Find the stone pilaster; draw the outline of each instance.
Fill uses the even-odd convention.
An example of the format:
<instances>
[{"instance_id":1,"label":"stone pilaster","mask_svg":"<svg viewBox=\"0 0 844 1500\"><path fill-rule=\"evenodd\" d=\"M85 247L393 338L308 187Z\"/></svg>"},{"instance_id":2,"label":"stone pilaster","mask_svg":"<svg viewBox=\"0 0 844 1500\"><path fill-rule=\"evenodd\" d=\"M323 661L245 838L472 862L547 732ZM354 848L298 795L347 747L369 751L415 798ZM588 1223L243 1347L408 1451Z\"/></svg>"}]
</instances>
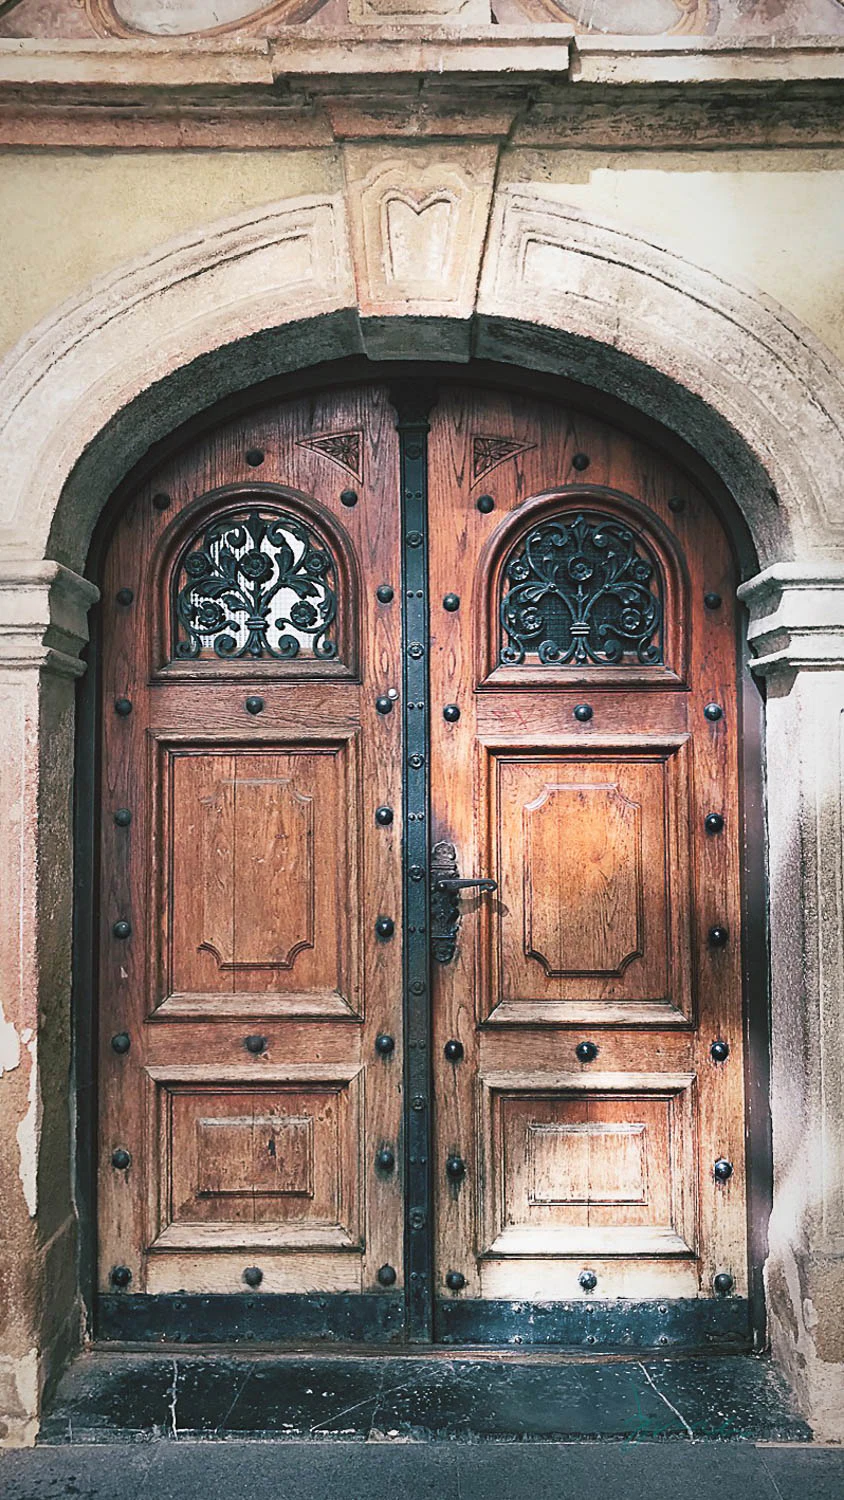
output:
<instances>
[{"instance_id":1,"label":"stone pilaster","mask_svg":"<svg viewBox=\"0 0 844 1500\"><path fill-rule=\"evenodd\" d=\"M842 844L844 840L844 568L784 564L766 570L739 590L751 613L749 639L756 658L754 668L767 682L766 741L772 989L772 1066L774 1189L766 1278L773 1350L787 1371L819 1437L844 1439L844 995L844 907L842 903Z\"/></svg>"},{"instance_id":2,"label":"stone pilaster","mask_svg":"<svg viewBox=\"0 0 844 1500\"><path fill-rule=\"evenodd\" d=\"M25 1444L35 1441L42 1389L80 1335L76 1267L76 1223L72 1197L70 1110L70 994L72 893L72 788L74 681L85 668L77 653L87 639L86 612L98 593L91 584L55 563L6 564L0 573L0 981L0 1200L4 1210L0 1261L0 1443Z\"/></svg>"}]
</instances>

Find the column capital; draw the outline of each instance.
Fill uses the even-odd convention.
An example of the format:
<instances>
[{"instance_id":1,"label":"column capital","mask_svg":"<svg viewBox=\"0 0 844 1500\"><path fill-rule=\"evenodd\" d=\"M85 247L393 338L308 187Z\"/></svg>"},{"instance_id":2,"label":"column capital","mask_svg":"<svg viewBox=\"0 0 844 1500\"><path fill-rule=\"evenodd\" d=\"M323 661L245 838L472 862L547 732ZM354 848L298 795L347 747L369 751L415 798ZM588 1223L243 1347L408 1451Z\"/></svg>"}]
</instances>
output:
<instances>
[{"instance_id":1,"label":"column capital","mask_svg":"<svg viewBox=\"0 0 844 1500\"><path fill-rule=\"evenodd\" d=\"M79 653L88 640L87 611L100 595L94 584L57 562L50 560L0 560L0 671L43 668L59 675L78 677L86 670Z\"/></svg>"},{"instance_id":2,"label":"column capital","mask_svg":"<svg viewBox=\"0 0 844 1500\"><path fill-rule=\"evenodd\" d=\"M785 562L771 565L738 587L738 597L747 605L750 615L748 638L755 659L750 663L755 673L767 676L783 671L844 669L844 563L807 563Z\"/></svg>"}]
</instances>

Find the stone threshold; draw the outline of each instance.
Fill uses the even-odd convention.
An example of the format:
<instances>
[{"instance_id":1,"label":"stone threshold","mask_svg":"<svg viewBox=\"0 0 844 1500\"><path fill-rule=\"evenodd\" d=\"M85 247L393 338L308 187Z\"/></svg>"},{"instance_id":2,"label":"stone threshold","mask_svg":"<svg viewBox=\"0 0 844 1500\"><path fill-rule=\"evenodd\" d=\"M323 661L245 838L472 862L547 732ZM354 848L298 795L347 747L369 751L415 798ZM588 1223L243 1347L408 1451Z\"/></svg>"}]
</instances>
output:
<instances>
[{"instance_id":1,"label":"stone threshold","mask_svg":"<svg viewBox=\"0 0 844 1500\"><path fill-rule=\"evenodd\" d=\"M227 1440L241 1439L377 1441L626 1441L807 1442L811 1431L795 1412L782 1378L768 1359L752 1356L587 1356L548 1351L532 1354L498 1351L373 1351L356 1348L310 1351L180 1349L170 1356L157 1349L95 1349L80 1356L65 1372L42 1423L41 1444L114 1443L155 1439Z\"/></svg>"}]
</instances>

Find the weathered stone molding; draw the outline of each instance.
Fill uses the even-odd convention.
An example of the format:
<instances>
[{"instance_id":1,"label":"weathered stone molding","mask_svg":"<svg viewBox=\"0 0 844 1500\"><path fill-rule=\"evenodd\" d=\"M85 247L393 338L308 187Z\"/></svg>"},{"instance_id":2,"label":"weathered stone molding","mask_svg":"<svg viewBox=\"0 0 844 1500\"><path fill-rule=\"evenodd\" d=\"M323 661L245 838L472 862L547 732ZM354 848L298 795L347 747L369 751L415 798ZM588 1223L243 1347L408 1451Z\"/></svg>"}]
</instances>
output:
<instances>
[{"instance_id":1,"label":"weathered stone molding","mask_svg":"<svg viewBox=\"0 0 844 1500\"><path fill-rule=\"evenodd\" d=\"M78 654L88 640L88 609L100 597L97 588L88 580L54 561L22 561L11 564L0 562L0 671L4 674L11 670L41 668L60 675L79 676L85 670Z\"/></svg>"},{"instance_id":2,"label":"weathered stone molding","mask_svg":"<svg viewBox=\"0 0 844 1500\"><path fill-rule=\"evenodd\" d=\"M753 670L763 676L798 670L844 671L844 567L838 563L806 565L781 563L773 565L739 587L738 593L750 610L748 640L754 653Z\"/></svg>"}]
</instances>

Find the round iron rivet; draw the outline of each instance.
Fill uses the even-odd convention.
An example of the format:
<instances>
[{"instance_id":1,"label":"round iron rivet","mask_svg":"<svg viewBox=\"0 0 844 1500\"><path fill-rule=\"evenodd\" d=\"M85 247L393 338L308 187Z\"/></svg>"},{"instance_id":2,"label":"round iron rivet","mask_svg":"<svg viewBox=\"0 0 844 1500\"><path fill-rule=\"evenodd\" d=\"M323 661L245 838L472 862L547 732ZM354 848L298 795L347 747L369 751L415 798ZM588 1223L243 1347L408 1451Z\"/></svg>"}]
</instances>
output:
<instances>
[{"instance_id":1,"label":"round iron rivet","mask_svg":"<svg viewBox=\"0 0 844 1500\"><path fill-rule=\"evenodd\" d=\"M392 602L394 595L394 590L390 585L382 584L376 590L376 598L380 603L385 604Z\"/></svg>"},{"instance_id":2,"label":"round iron rivet","mask_svg":"<svg viewBox=\"0 0 844 1500\"><path fill-rule=\"evenodd\" d=\"M344 489L340 495L340 500L342 505L348 508L352 508L357 505L359 497L357 492L352 489Z\"/></svg>"},{"instance_id":3,"label":"round iron rivet","mask_svg":"<svg viewBox=\"0 0 844 1500\"><path fill-rule=\"evenodd\" d=\"M395 1165L395 1156L393 1150L388 1147L383 1147L376 1153L376 1167L383 1172L393 1172Z\"/></svg>"},{"instance_id":4,"label":"round iron rivet","mask_svg":"<svg viewBox=\"0 0 844 1500\"><path fill-rule=\"evenodd\" d=\"M714 1164L714 1175L717 1181L721 1182L725 1182L729 1180L733 1174L734 1169L732 1163L728 1160L720 1157Z\"/></svg>"},{"instance_id":5,"label":"round iron rivet","mask_svg":"<svg viewBox=\"0 0 844 1500\"><path fill-rule=\"evenodd\" d=\"M424 647L422 643L418 642L411 642L407 649L408 656L416 660L420 659L424 654Z\"/></svg>"},{"instance_id":6,"label":"round iron rivet","mask_svg":"<svg viewBox=\"0 0 844 1500\"><path fill-rule=\"evenodd\" d=\"M130 1166L131 1158L129 1151L124 1148L117 1148L112 1152L111 1162L112 1166L118 1170L126 1170Z\"/></svg>"},{"instance_id":7,"label":"round iron rivet","mask_svg":"<svg viewBox=\"0 0 844 1500\"><path fill-rule=\"evenodd\" d=\"M383 1286L392 1286L396 1281L396 1271L390 1264L384 1264L377 1270L377 1280Z\"/></svg>"},{"instance_id":8,"label":"round iron rivet","mask_svg":"<svg viewBox=\"0 0 844 1500\"><path fill-rule=\"evenodd\" d=\"M391 1056L395 1048L395 1041L392 1035L381 1033L376 1037L375 1044L376 1052L384 1058Z\"/></svg>"},{"instance_id":9,"label":"round iron rivet","mask_svg":"<svg viewBox=\"0 0 844 1500\"><path fill-rule=\"evenodd\" d=\"M392 824L394 819L394 813L392 808L387 805L380 805L375 812L375 821L380 826L388 826Z\"/></svg>"},{"instance_id":10,"label":"round iron rivet","mask_svg":"<svg viewBox=\"0 0 844 1500\"><path fill-rule=\"evenodd\" d=\"M257 448L251 448L246 451L245 456L247 464L253 467L259 466L264 462L265 456L264 450Z\"/></svg>"},{"instance_id":11,"label":"round iron rivet","mask_svg":"<svg viewBox=\"0 0 844 1500\"><path fill-rule=\"evenodd\" d=\"M408 765L414 769L420 769L424 764L424 755L417 753L415 753L408 757Z\"/></svg>"},{"instance_id":12,"label":"round iron rivet","mask_svg":"<svg viewBox=\"0 0 844 1500\"><path fill-rule=\"evenodd\" d=\"M729 939L729 931L726 926L716 925L709 929L708 938L709 944L713 947L720 948L726 946Z\"/></svg>"},{"instance_id":13,"label":"round iron rivet","mask_svg":"<svg viewBox=\"0 0 844 1500\"><path fill-rule=\"evenodd\" d=\"M159 492L152 496L152 503L155 508L160 511L166 510L171 504L171 498L167 493Z\"/></svg>"},{"instance_id":14,"label":"round iron rivet","mask_svg":"<svg viewBox=\"0 0 844 1500\"><path fill-rule=\"evenodd\" d=\"M670 498L668 502L668 506L671 511L675 513L681 513L685 508L685 499L676 496Z\"/></svg>"},{"instance_id":15,"label":"round iron rivet","mask_svg":"<svg viewBox=\"0 0 844 1500\"><path fill-rule=\"evenodd\" d=\"M112 1269L110 1278L113 1285L118 1288L124 1288L128 1286L132 1279L132 1272L127 1266L116 1266Z\"/></svg>"},{"instance_id":16,"label":"round iron rivet","mask_svg":"<svg viewBox=\"0 0 844 1500\"><path fill-rule=\"evenodd\" d=\"M256 715L262 712L265 706L264 699L258 695L251 695L245 699L245 708L251 715Z\"/></svg>"},{"instance_id":17,"label":"round iron rivet","mask_svg":"<svg viewBox=\"0 0 844 1500\"><path fill-rule=\"evenodd\" d=\"M411 1229L418 1232L424 1228L426 1221L425 1213L419 1209L413 1209L409 1216L409 1221Z\"/></svg>"},{"instance_id":18,"label":"round iron rivet","mask_svg":"<svg viewBox=\"0 0 844 1500\"><path fill-rule=\"evenodd\" d=\"M715 1275L713 1279L713 1288L718 1296L726 1296L732 1291L734 1284L734 1280L731 1274L727 1272L720 1272Z\"/></svg>"},{"instance_id":19,"label":"round iron rivet","mask_svg":"<svg viewBox=\"0 0 844 1500\"><path fill-rule=\"evenodd\" d=\"M425 992L425 983L419 980L415 980L410 985L411 994L420 995Z\"/></svg>"},{"instance_id":20,"label":"round iron rivet","mask_svg":"<svg viewBox=\"0 0 844 1500\"><path fill-rule=\"evenodd\" d=\"M458 1039L451 1039L444 1045L444 1055L447 1060L454 1063L461 1061L464 1056L464 1046Z\"/></svg>"},{"instance_id":21,"label":"round iron rivet","mask_svg":"<svg viewBox=\"0 0 844 1500\"><path fill-rule=\"evenodd\" d=\"M114 821L117 826L122 827L127 827L131 824L132 816L131 811L126 808L118 808L114 814Z\"/></svg>"},{"instance_id":22,"label":"round iron rivet","mask_svg":"<svg viewBox=\"0 0 844 1500\"><path fill-rule=\"evenodd\" d=\"M476 502L476 508L480 513L485 514L492 512L495 507L495 502L492 496L488 494L485 494L480 496Z\"/></svg>"},{"instance_id":23,"label":"round iron rivet","mask_svg":"<svg viewBox=\"0 0 844 1500\"><path fill-rule=\"evenodd\" d=\"M574 716L577 721L585 723L591 720L593 716L593 710L590 704L577 704L574 709Z\"/></svg>"},{"instance_id":24,"label":"round iron rivet","mask_svg":"<svg viewBox=\"0 0 844 1500\"><path fill-rule=\"evenodd\" d=\"M261 1269L257 1267L247 1267L243 1273L243 1281L251 1288L257 1288L263 1282L263 1273Z\"/></svg>"},{"instance_id":25,"label":"round iron rivet","mask_svg":"<svg viewBox=\"0 0 844 1500\"><path fill-rule=\"evenodd\" d=\"M385 695L379 695L375 701L375 708L377 712L383 715L389 714L392 710L393 706L393 700L389 697Z\"/></svg>"},{"instance_id":26,"label":"round iron rivet","mask_svg":"<svg viewBox=\"0 0 844 1500\"><path fill-rule=\"evenodd\" d=\"M443 599L443 608L448 612L454 612L458 610L460 606L460 597L455 593L447 593Z\"/></svg>"},{"instance_id":27,"label":"round iron rivet","mask_svg":"<svg viewBox=\"0 0 844 1500\"><path fill-rule=\"evenodd\" d=\"M451 723L457 722L460 718L461 714L460 707L456 704L447 704L443 710L443 717L446 722Z\"/></svg>"},{"instance_id":28,"label":"round iron rivet","mask_svg":"<svg viewBox=\"0 0 844 1500\"><path fill-rule=\"evenodd\" d=\"M412 1097L411 1103L411 1107L414 1112L421 1113L425 1108L425 1100L424 1096L420 1094L417 1094Z\"/></svg>"},{"instance_id":29,"label":"round iron rivet","mask_svg":"<svg viewBox=\"0 0 844 1500\"><path fill-rule=\"evenodd\" d=\"M412 531L407 534L406 542L408 547L417 548L421 546L423 541L422 533L417 531Z\"/></svg>"},{"instance_id":30,"label":"round iron rivet","mask_svg":"<svg viewBox=\"0 0 844 1500\"><path fill-rule=\"evenodd\" d=\"M130 715L132 711L132 702L127 698L117 698L114 704L115 712L122 717L126 717Z\"/></svg>"},{"instance_id":31,"label":"round iron rivet","mask_svg":"<svg viewBox=\"0 0 844 1500\"><path fill-rule=\"evenodd\" d=\"M446 1174L452 1182L459 1182L464 1178L466 1171L466 1164L462 1157L456 1154L448 1155L445 1165Z\"/></svg>"},{"instance_id":32,"label":"round iron rivet","mask_svg":"<svg viewBox=\"0 0 844 1500\"><path fill-rule=\"evenodd\" d=\"M717 1039L711 1044L710 1051L710 1055L713 1061L717 1063L722 1063L728 1058L730 1051L729 1043L721 1039Z\"/></svg>"},{"instance_id":33,"label":"round iron rivet","mask_svg":"<svg viewBox=\"0 0 844 1500\"><path fill-rule=\"evenodd\" d=\"M703 711L706 719L712 722L718 722L723 716L723 710L721 706L716 703L710 703L705 706Z\"/></svg>"},{"instance_id":34,"label":"round iron rivet","mask_svg":"<svg viewBox=\"0 0 844 1500\"><path fill-rule=\"evenodd\" d=\"M587 1269L580 1272L578 1279L579 1284L584 1291L590 1291L594 1289L597 1284L597 1276L594 1271Z\"/></svg>"},{"instance_id":35,"label":"round iron rivet","mask_svg":"<svg viewBox=\"0 0 844 1500\"><path fill-rule=\"evenodd\" d=\"M465 1277L462 1272L450 1270L446 1273L445 1282L447 1288L451 1291L460 1291L465 1287L466 1281Z\"/></svg>"},{"instance_id":36,"label":"round iron rivet","mask_svg":"<svg viewBox=\"0 0 844 1500\"><path fill-rule=\"evenodd\" d=\"M266 1037L260 1034L249 1034L244 1039L243 1045L250 1054L256 1056L261 1055L266 1049L267 1045L267 1041Z\"/></svg>"},{"instance_id":37,"label":"round iron rivet","mask_svg":"<svg viewBox=\"0 0 844 1500\"><path fill-rule=\"evenodd\" d=\"M395 923L390 917L382 916L377 919L375 925L376 936L380 939L385 940L389 939L394 935L395 929Z\"/></svg>"},{"instance_id":38,"label":"round iron rivet","mask_svg":"<svg viewBox=\"0 0 844 1500\"><path fill-rule=\"evenodd\" d=\"M123 1032L117 1034L112 1037L111 1044L113 1051L119 1055L124 1055L130 1051L131 1041L128 1033Z\"/></svg>"},{"instance_id":39,"label":"round iron rivet","mask_svg":"<svg viewBox=\"0 0 844 1500\"><path fill-rule=\"evenodd\" d=\"M121 587L116 594L116 602L123 606L128 606L134 601L134 594L133 590L127 587Z\"/></svg>"},{"instance_id":40,"label":"round iron rivet","mask_svg":"<svg viewBox=\"0 0 844 1500\"><path fill-rule=\"evenodd\" d=\"M129 921L125 919L120 919L114 923L112 929L114 937L123 940L128 939L131 934L131 925Z\"/></svg>"},{"instance_id":41,"label":"round iron rivet","mask_svg":"<svg viewBox=\"0 0 844 1500\"><path fill-rule=\"evenodd\" d=\"M714 835L718 834L723 830L725 822L724 817L718 813L710 813L706 815L704 822L707 834Z\"/></svg>"},{"instance_id":42,"label":"round iron rivet","mask_svg":"<svg viewBox=\"0 0 844 1500\"><path fill-rule=\"evenodd\" d=\"M598 1056L598 1047L593 1041L583 1041L578 1043L575 1050L578 1060L584 1063L592 1062Z\"/></svg>"},{"instance_id":43,"label":"round iron rivet","mask_svg":"<svg viewBox=\"0 0 844 1500\"><path fill-rule=\"evenodd\" d=\"M704 604L707 609L711 611L717 610L722 604L722 596L716 592L707 592L704 596Z\"/></svg>"},{"instance_id":44,"label":"round iron rivet","mask_svg":"<svg viewBox=\"0 0 844 1500\"><path fill-rule=\"evenodd\" d=\"M415 882L421 881L424 877L425 871L423 866L415 864L409 867L408 874L410 879Z\"/></svg>"},{"instance_id":45,"label":"round iron rivet","mask_svg":"<svg viewBox=\"0 0 844 1500\"><path fill-rule=\"evenodd\" d=\"M575 470L579 472L585 471L590 466L590 459L585 453L579 452L573 456L572 465Z\"/></svg>"}]
</instances>

